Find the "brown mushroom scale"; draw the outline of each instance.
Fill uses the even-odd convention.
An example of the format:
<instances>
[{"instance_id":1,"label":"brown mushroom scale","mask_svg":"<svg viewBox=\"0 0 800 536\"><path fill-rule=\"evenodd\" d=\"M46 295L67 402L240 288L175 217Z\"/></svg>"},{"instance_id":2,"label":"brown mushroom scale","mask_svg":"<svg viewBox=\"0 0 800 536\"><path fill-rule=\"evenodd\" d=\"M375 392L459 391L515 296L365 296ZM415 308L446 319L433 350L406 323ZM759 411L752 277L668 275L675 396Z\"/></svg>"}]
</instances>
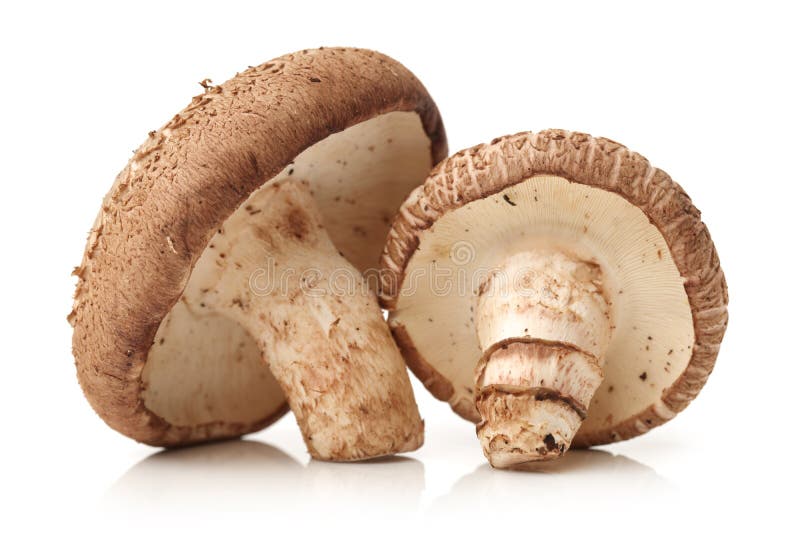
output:
<instances>
[{"instance_id":1,"label":"brown mushroom scale","mask_svg":"<svg viewBox=\"0 0 800 536\"><path fill-rule=\"evenodd\" d=\"M383 301L391 309L390 325L409 365L436 397L448 401L459 415L478 422L477 433L487 458L494 467L507 467L559 457L573 444L584 446L632 437L670 419L696 395L710 371L727 321L725 282L706 230L685 194L665 174L615 143L563 130L507 137L460 153L442 163L402 207L384 253Z\"/></svg>"}]
</instances>

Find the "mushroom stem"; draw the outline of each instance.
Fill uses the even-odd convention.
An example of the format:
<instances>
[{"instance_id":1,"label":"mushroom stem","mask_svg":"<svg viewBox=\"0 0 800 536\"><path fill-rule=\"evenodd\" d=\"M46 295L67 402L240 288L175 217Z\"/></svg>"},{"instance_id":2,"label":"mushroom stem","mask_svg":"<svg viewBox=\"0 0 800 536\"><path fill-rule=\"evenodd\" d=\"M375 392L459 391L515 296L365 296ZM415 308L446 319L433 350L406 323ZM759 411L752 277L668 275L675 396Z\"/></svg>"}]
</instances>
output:
<instances>
[{"instance_id":1,"label":"mushroom stem","mask_svg":"<svg viewBox=\"0 0 800 536\"><path fill-rule=\"evenodd\" d=\"M597 264L562 251L542 249L519 253L511 256L484 281L478 297L476 325L483 356L476 367L476 407L482 418L476 429L484 451L492 466L501 468L559 457L568 449L587 412L590 401L603 379L602 367L612 331L609 302L603 294L602 271Z\"/></svg>"},{"instance_id":2,"label":"mushroom stem","mask_svg":"<svg viewBox=\"0 0 800 536\"><path fill-rule=\"evenodd\" d=\"M204 301L194 306L221 313L242 325L253 337L284 392L300 426L310 455L319 460L357 460L413 450L422 444L423 429L402 357L393 341L375 297L359 271L338 252L325 231L313 197L307 185L294 179L263 187L226 224L213 252L219 257L212 269L196 278Z\"/></svg>"}]
</instances>

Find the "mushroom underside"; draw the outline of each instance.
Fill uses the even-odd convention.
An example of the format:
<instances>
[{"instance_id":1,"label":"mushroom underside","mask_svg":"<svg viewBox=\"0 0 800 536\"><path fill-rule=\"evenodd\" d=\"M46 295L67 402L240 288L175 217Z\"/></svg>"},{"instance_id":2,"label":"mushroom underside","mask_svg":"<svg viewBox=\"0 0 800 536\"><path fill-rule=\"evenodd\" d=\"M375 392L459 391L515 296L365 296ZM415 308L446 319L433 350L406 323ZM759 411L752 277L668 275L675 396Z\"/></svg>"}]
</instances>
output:
<instances>
[{"instance_id":1,"label":"mushroom underside","mask_svg":"<svg viewBox=\"0 0 800 536\"><path fill-rule=\"evenodd\" d=\"M246 429L283 410L286 402L283 390L267 365L272 356L263 355L263 334L234 313L249 296L236 296L237 303L214 306L208 294L213 290L202 282L207 273L223 271L245 289L257 271L268 267L268 258L242 260L242 254L229 250L237 237L252 236L254 227L271 215L264 201L276 183L302 183L309 196L302 198L314 206L304 207L319 217L333 245L331 249L337 258L336 251L356 267L354 273L365 272L366 284L374 288L377 275L370 279L368 270L376 266L392 216L408 192L426 176L431 166L431 145L416 112L389 112L330 136L307 149L243 203L212 236L205 250L195 265L180 299L161 323L142 374L143 388L141 396L146 407L171 425L181 427L196 427L222 422ZM170 239L165 237L166 247L171 248ZM268 313L270 305L266 302L263 309Z\"/></svg>"},{"instance_id":2,"label":"mushroom underside","mask_svg":"<svg viewBox=\"0 0 800 536\"><path fill-rule=\"evenodd\" d=\"M438 398L448 401L458 414L476 422L480 419L475 403L481 386L476 386L476 364L489 353L512 344L526 345L567 343L564 355L586 354L586 360L575 360L584 371L601 364L602 379L589 375L587 381L595 391L575 440L612 435L615 427L651 409L669 419L673 413L661 402L662 393L677 381L690 362L694 340L693 318L684 283L662 234L640 209L616 193L550 175L536 175L482 199L473 201L442 215L431 227L421 233L418 249L410 256L389 322L412 369ZM522 268L534 266L525 256L550 259L565 257L576 264L572 273L598 271L586 280L596 285L607 304L595 310L576 297L578 288L547 272L536 272L548 282L538 286L533 305L523 300L493 300L490 311L495 324L485 318L488 310L482 295L496 270L515 258ZM511 416L519 404L518 379L503 379L504 384L484 392L487 406ZM527 331L531 313L538 326L550 323L548 310L567 312L575 321L571 330L550 329L545 338ZM567 406L561 397L533 397L559 409ZM545 454L562 449L551 435L544 440ZM588 337L610 329L607 347ZM506 390L507 398L497 403L498 390ZM573 326L592 327L583 334ZM526 381L548 381L530 376ZM590 320L607 316L607 322ZM526 355L537 354L531 348Z\"/></svg>"}]
</instances>

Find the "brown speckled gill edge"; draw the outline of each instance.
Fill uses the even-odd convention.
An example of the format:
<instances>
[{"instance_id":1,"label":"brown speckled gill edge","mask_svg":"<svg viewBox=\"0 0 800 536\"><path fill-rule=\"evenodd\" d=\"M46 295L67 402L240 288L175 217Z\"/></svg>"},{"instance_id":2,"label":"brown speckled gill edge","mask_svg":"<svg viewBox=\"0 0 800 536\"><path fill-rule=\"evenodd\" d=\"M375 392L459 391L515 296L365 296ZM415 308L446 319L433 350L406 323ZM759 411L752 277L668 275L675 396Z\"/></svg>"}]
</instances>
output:
<instances>
[{"instance_id":1,"label":"brown speckled gill edge","mask_svg":"<svg viewBox=\"0 0 800 536\"><path fill-rule=\"evenodd\" d=\"M663 235L681 275L693 315L695 342L689 364L680 377L662 393L662 402L671 412L678 413L699 393L713 368L727 324L728 289L712 240L689 196L663 171L654 167L642 156L611 140L563 130L547 130L536 134L524 133L502 137L460 152L440 163L425 182L402 206L390 232L382 260L382 305L390 310L395 306L406 267L418 246L421 235L446 213L540 174L556 175L571 181L603 189L617 194L642 210ZM627 439L643 433L669 420L670 416L653 405L615 426L589 434L578 433L573 446L584 447ZM437 398L448 401L454 391L452 384L424 359L405 330L394 329L395 337L411 369ZM474 420L476 413L475 407L453 407L462 417Z\"/></svg>"},{"instance_id":2,"label":"brown speckled gill edge","mask_svg":"<svg viewBox=\"0 0 800 536\"><path fill-rule=\"evenodd\" d=\"M94 410L114 429L137 440L154 445L178 445L242 435L263 428L283 414L286 408L253 424L218 422L195 426L172 426L143 406L141 374L158 326L182 294L194 265L219 226L250 194L288 165L301 152L331 134L390 111L416 111L431 142L433 164L447 156L446 138L439 112L425 88L409 70L387 56L367 50L337 48L300 51L248 69L220 86L210 86L204 81L205 92L159 130L152 132L119 175L106 197L90 235L81 266L74 271L79 278L70 320L74 327L73 348L79 381Z\"/></svg>"}]
</instances>

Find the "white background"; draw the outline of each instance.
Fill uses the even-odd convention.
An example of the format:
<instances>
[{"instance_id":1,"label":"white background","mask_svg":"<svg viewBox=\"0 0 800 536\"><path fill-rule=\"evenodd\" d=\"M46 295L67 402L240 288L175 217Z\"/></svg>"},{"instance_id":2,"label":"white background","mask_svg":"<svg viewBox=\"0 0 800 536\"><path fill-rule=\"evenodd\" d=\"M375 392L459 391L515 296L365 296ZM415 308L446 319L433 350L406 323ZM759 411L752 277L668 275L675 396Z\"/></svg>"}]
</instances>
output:
<instances>
[{"instance_id":1,"label":"white background","mask_svg":"<svg viewBox=\"0 0 800 536\"><path fill-rule=\"evenodd\" d=\"M706 4L593 2L453 3L372 2L358 6L339 1L241 4L224 0L175 6L141 1L90 5L67 2L0 7L0 95L3 253L0 479L0 531L9 534L44 527L69 533L181 530L267 533L400 533L428 527L447 534L487 528L519 534L579 530L585 533L652 533L726 529L790 531L796 514L798 342L798 157L800 20L790 7L767 2ZM202 89L196 83L207 77L219 83L246 67L294 50L323 45L347 45L378 49L405 63L424 82L440 107L453 151L509 133L555 127L588 132L621 141L670 173L691 194L715 240L730 287L730 323L715 370L700 397L672 422L638 439L571 456L538 474L490 471L469 425L415 383L418 401L427 425L426 445L414 454L385 461L347 465L310 462L292 416L242 442L164 453L132 441L108 429L86 404L76 380L67 321L74 281L68 274L80 260L86 237L105 191L147 132L160 126Z\"/></svg>"}]
</instances>

